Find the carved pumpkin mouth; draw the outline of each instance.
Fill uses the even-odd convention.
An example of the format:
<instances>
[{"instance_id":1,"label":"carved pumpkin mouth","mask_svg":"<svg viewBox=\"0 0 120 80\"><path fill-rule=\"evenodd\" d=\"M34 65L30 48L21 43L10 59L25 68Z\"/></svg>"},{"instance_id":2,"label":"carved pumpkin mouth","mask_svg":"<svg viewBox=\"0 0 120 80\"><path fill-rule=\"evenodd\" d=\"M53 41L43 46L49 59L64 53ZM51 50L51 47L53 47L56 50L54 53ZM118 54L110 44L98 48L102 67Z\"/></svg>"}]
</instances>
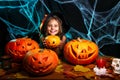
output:
<instances>
[{"instance_id":1,"label":"carved pumpkin mouth","mask_svg":"<svg viewBox=\"0 0 120 80\"><path fill-rule=\"evenodd\" d=\"M68 50L73 53L73 56L79 59L86 59L92 56L95 52L95 50L93 51L88 51L84 49L80 51L77 50L79 50L78 45L75 50L74 46L71 45L71 50L72 51ZM89 48L89 47L88 46L88 48Z\"/></svg>"},{"instance_id":2,"label":"carved pumpkin mouth","mask_svg":"<svg viewBox=\"0 0 120 80\"><path fill-rule=\"evenodd\" d=\"M43 67L44 66L40 66L38 65L40 67L37 68L33 65L29 64L28 67L30 70L31 68L31 71L38 73L47 71L48 70L51 65L52 67L52 63L51 63L47 65Z\"/></svg>"},{"instance_id":3,"label":"carved pumpkin mouth","mask_svg":"<svg viewBox=\"0 0 120 80\"><path fill-rule=\"evenodd\" d=\"M21 61L21 60L24 56L25 55L25 51L22 52L21 51L13 50L12 49L8 49L8 52L12 54L9 54L11 57L13 57L14 59L19 59L17 60L18 62ZM28 52L26 51L26 52ZM19 60L20 59L20 60Z\"/></svg>"}]
</instances>

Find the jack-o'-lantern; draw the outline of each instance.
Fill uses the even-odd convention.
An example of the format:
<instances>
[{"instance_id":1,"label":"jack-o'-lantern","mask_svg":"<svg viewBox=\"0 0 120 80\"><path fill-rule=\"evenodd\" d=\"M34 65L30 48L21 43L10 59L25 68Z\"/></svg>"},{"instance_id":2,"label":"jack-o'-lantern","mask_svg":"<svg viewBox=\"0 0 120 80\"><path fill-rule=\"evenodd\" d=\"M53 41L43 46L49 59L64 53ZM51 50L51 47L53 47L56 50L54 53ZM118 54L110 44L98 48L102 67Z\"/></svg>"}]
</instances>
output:
<instances>
[{"instance_id":1,"label":"jack-o'-lantern","mask_svg":"<svg viewBox=\"0 0 120 80\"><path fill-rule=\"evenodd\" d=\"M57 67L58 63L58 57L56 53L57 52L52 51L54 50L48 49L36 49L28 51L25 57L24 56L23 65L24 69L29 73L35 76L47 75L49 73L53 72L56 67Z\"/></svg>"},{"instance_id":2,"label":"jack-o'-lantern","mask_svg":"<svg viewBox=\"0 0 120 80\"><path fill-rule=\"evenodd\" d=\"M64 49L64 56L68 62L72 63L73 64L88 64L92 62L97 58L99 49L98 50L98 46L93 42L89 40L81 39L79 40L76 39L72 40L65 44Z\"/></svg>"},{"instance_id":3,"label":"jack-o'-lantern","mask_svg":"<svg viewBox=\"0 0 120 80\"><path fill-rule=\"evenodd\" d=\"M46 37L45 38L46 48L55 48L59 45L61 40L60 41L60 37L54 35L50 35Z\"/></svg>"},{"instance_id":4,"label":"jack-o'-lantern","mask_svg":"<svg viewBox=\"0 0 120 80\"><path fill-rule=\"evenodd\" d=\"M38 43L34 40L33 40L30 38L17 38L19 39L15 39L10 41L6 44L5 52L6 50L7 55L10 55L13 61L16 62L21 62L23 59L25 55L28 51L33 49L40 48Z\"/></svg>"}]
</instances>

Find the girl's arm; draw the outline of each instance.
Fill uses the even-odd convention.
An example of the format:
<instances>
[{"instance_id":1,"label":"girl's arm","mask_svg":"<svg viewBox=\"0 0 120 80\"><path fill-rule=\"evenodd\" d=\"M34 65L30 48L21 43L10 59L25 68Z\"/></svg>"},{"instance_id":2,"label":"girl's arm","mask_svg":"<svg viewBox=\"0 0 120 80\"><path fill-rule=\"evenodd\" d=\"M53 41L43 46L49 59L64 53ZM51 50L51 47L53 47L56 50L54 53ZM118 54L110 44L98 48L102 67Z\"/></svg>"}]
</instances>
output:
<instances>
[{"instance_id":1,"label":"girl's arm","mask_svg":"<svg viewBox=\"0 0 120 80\"><path fill-rule=\"evenodd\" d=\"M66 36L63 36L60 44L60 49L61 51L66 43Z\"/></svg>"},{"instance_id":2,"label":"girl's arm","mask_svg":"<svg viewBox=\"0 0 120 80\"><path fill-rule=\"evenodd\" d=\"M60 44L57 48L53 49L56 53L57 51L58 56L62 56L63 52L63 49L66 42L66 37L64 35L61 40Z\"/></svg>"}]
</instances>

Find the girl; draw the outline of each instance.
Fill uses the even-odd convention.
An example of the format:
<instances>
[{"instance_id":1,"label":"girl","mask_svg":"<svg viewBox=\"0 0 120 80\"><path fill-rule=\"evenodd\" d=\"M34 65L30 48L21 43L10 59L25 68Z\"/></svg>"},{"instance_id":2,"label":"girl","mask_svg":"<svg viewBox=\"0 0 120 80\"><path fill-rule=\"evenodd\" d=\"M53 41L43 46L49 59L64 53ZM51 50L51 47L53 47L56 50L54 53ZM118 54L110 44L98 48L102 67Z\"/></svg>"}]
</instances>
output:
<instances>
[{"instance_id":1,"label":"girl","mask_svg":"<svg viewBox=\"0 0 120 80\"><path fill-rule=\"evenodd\" d=\"M60 37L61 41L60 45L56 48L54 49L53 50L57 52L58 55L60 55L62 51L64 46L66 42L66 38L63 32L62 21L58 16L54 15L50 15L49 17L48 15L45 21L41 30L41 33L44 35L41 36L41 40L43 44L44 47L45 45L45 41L44 40L46 36L51 35L55 35Z\"/></svg>"}]
</instances>

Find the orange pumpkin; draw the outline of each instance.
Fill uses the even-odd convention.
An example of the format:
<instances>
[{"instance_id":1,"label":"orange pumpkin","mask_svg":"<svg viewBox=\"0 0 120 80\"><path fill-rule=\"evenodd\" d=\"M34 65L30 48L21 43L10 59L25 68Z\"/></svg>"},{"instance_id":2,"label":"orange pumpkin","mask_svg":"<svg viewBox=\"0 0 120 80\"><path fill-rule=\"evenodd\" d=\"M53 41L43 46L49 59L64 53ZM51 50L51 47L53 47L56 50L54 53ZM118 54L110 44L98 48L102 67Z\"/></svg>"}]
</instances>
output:
<instances>
[{"instance_id":1,"label":"orange pumpkin","mask_svg":"<svg viewBox=\"0 0 120 80\"><path fill-rule=\"evenodd\" d=\"M10 41L6 44L5 52L9 55L10 55L13 61L16 62L21 62L23 59L25 55L28 51L33 49L40 48L38 43L30 38L17 38L19 39L15 39Z\"/></svg>"},{"instance_id":2,"label":"orange pumpkin","mask_svg":"<svg viewBox=\"0 0 120 80\"><path fill-rule=\"evenodd\" d=\"M73 64L88 64L92 62L97 58L99 50L97 45L93 42L88 40L82 39L81 38L79 42L77 39L73 39L75 40L72 40L67 43L66 44L64 47L64 56L68 62L72 63Z\"/></svg>"},{"instance_id":3,"label":"orange pumpkin","mask_svg":"<svg viewBox=\"0 0 120 80\"><path fill-rule=\"evenodd\" d=\"M54 71L54 70L58 64L58 58L57 54L53 51L49 49L36 49L32 50L28 51L28 52L25 57L23 61L23 65L25 70L29 72L31 74L37 76L44 75L49 73L53 71Z\"/></svg>"},{"instance_id":4,"label":"orange pumpkin","mask_svg":"<svg viewBox=\"0 0 120 80\"><path fill-rule=\"evenodd\" d=\"M59 45L61 40L60 41L60 37L54 35L50 35L46 37L45 36L45 41L47 49L48 48L55 48Z\"/></svg>"}]
</instances>

